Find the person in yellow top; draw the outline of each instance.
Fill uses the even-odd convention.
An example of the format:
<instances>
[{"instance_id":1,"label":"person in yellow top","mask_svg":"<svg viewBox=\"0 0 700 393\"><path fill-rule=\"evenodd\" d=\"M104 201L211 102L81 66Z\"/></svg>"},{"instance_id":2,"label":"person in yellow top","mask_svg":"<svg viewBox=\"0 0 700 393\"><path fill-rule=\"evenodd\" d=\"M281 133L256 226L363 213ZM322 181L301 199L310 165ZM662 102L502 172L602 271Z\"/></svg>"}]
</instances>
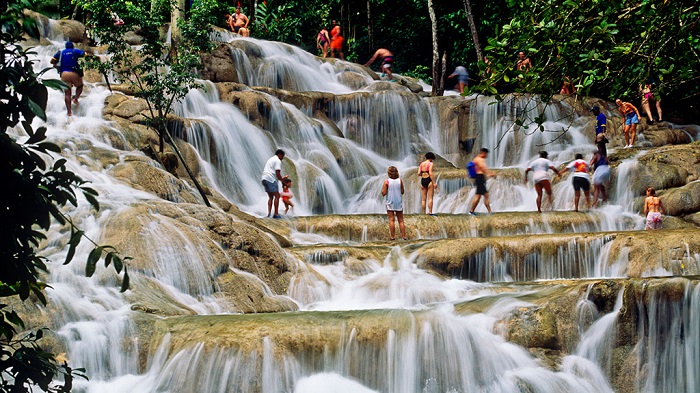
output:
<instances>
[{"instance_id":1,"label":"person in yellow top","mask_svg":"<svg viewBox=\"0 0 700 393\"><path fill-rule=\"evenodd\" d=\"M646 190L647 197L645 198L644 207L644 213L646 217L646 224L645 229L649 230L662 229L662 213L664 213L664 209L661 202L660 198L655 196L655 189L652 187L648 187Z\"/></svg>"},{"instance_id":2,"label":"person in yellow top","mask_svg":"<svg viewBox=\"0 0 700 393\"><path fill-rule=\"evenodd\" d=\"M616 99L616 104L620 113L625 119L623 130L626 144L624 148L632 148L635 142L636 132L636 128L639 121L640 115L638 110L635 106L628 102L624 102L619 99Z\"/></svg>"}]
</instances>

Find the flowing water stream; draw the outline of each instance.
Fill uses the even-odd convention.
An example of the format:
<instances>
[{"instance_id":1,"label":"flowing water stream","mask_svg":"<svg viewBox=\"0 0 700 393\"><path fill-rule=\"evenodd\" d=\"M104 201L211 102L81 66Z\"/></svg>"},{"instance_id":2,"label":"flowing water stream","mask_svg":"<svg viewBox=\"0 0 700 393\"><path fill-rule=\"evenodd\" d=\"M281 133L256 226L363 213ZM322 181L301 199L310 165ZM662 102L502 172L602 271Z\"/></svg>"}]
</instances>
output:
<instances>
[{"instance_id":1,"label":"flowing water stream","mask_svg":"<svg viewBox=\"0 0 700 393\"><path fill-rule=\"evenodd\" d=\"M143 153L115 149L106 135L120 132L101 116L105 99L110 93L102 84L89 84L72 121L67 119L61 92L50 92L48 111L48 138L60 144L71 169L90 182L100 193L101 212L95 214L82 204L70 213L91 238L100 240L116 216L140 208L135 228L152 268L132 271L134 287L157 286L175 309L188 311L192 318L225 318L226 323L210 319L217 328L260 331L248 348L215 341L189 342L173 332L148 343L138 341L138 319L129 294L119 294L112 270L100 268L93 278L86 278L80 260L86 259L89 247L82 244L72 264L63 267L65 243L47 243L43 252L53 261L47 294L57 312L50 317L74 367L85 367L91 380L76 382L76 392L354 392L612 392L610 379L616 327L622 305L623 287L611 312L600 312L585 293L579 301L581 337L574 350L553 369L527 349L505 340L502 324L513 312L536 305L527 299L549 290L537 285L508 285L501 282L566 278L626 277L626 268L608 262L609 242L604 236L587 242L572 240L552 254L534 252L518 275L509 270L510 256L486 249L460 278L445 279L419 267L419 252L394 246L384 258L366 260L361 267L347 268L348 254L319 252L295 261L297 268L285 298L297 304L299 312L239 315L217 296L211 272L230 263L215 251L223 246L192 238L181 224L153 206L156 196L133 188L109 175L112 165L104 165L92 154L116 154L120 160L145 160ZM341 72L356 65L325 63L294 47L252 39L239 39L259 52L253 60L241 49L230 50L243 83L299 91L320 91L334 93L327 119L314 118L310 108L296 107L263 92L256 92L271 108L265 129L232 104L221 102L214 84L205 81L203 89L191 91L175 112L191 121L182 133L198 152L206 182L241 209L255 216L265 216L266 202L258 181L264 164L278 147L287 152L283 173L295 172L295 216L384 213L379 191L387 166L396 165L407 182L406 211L418 212L420 204L416 176L416 157L431 149L459 169L463 163L454 131L440 129L440 113L433 101L394 91L358 92L341 83ZM535 98L515 97L496 105L488 97L467 97L477 103L471 106L477 143L492 150L488 165L499 170L523 169L563 127L569 131L547 147L556 166L572 160L575 153L594 149L583 127L591 118L569 118L561 107L544 107ZM636 372L636 391L694 392L700 390L700 338L698 314L700 286L687 281L681 298L653 297L648 304L640 302L638 311L649 323L640 325ZM618 166L610 204L590 214L593 224L572 225L568 232L595 232L640 229L643 221L633 210L633 194L625 187L634 158ZM534 191L518 177L499 176L489 183L494 211L535 211ZM446 178L436 196L435 211L442 214L465 213L475 190L469 181ZM453 235L445 227L432 238L495 236L555 232L549 224L532 222L521 228L504 228L486 235L470 228ZM291 240L296 246L334 244L344 241L307 228L292 231ZM48 26L46 33L54 45L37 48L38 69L48 66L51 55L61 46L61 37ZM573 196L567 180L556 184L554 210L570 210ZM542 112L545 117L545 132L514 129L514 118L531 119ZM372 240L366 229L352 235L356 245ZM66 229L55 226L48 238L65 237ZM150 347L147 363L140 365L139 350ZM474 312L463 310L484 301L491 305ZM251 275L263 292L273 295L265 283ZM300 337L293 345L286 334ZM498 257L493 269L482 269Z\"/></svg>"}]
</instances>

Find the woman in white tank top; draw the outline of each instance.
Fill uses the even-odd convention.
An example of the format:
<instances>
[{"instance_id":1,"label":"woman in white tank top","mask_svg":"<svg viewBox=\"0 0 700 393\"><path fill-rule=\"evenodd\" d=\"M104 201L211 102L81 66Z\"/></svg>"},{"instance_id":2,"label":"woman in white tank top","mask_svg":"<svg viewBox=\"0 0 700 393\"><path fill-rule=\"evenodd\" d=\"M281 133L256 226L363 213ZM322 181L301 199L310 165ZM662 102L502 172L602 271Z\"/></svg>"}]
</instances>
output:
<instances>
[{"instance_id":1,"label":"woman in white tank top","mask_svg":"<svg viewBox=\"0 0 700 393\"><path fill-rule=\"evenodd\" d=\"M406 240L406 236L403 215L402 197L404 193L404 186L402 181L399 177L398 169L394 166L390 166L387 171L388 177L383 183L381 194L385 197L387 213L389 219L390 239L395 241L395 228L394 215L397 218L402 238Z\"/></svg>"}]
</instances>

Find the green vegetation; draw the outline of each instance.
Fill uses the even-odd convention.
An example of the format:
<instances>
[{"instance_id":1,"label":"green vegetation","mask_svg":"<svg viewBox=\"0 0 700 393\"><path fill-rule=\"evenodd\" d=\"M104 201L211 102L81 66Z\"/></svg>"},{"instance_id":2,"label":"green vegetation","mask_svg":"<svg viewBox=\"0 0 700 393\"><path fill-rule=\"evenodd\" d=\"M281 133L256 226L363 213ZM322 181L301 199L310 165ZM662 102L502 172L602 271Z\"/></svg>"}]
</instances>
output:
<instances>
[{"instance_id":1,"label":"green vegetation","mask_svg":"<svg viewBox=\"0 0 700 393\"><path fill-rule=\"evenodd\" d=\"M45 233L53 222L68 226L71 232L65 264L71 261L84 234L61 209L69 204L76 206L78 190L95 209L99 209L96 191L86 186L86 182L65 167L65 158L53 162L52 153L60 153L59 146L46 141L46 127L32 128L31 121L36 117L46 120L47 87L60 89L66 86L60 81L38 79L45 70L38 74L34 72L29 56L33 53L17 45L25 32L37 35L34 20L21 20L23 8L31 5L28 1L3 3L0 19L0 155L4 158L0 171L0 183L10 191L0 194L0 264L0 297L9 299L0 304L0 390L11 392L28 391L31 385L45 391L60 392L70 391L74 376L85 377L82 369L71 370L66 361L43 350L40 343L45 331L21 333L25 329L23 319L7 303L11 297L27 300L30 296L45 305L46 301L43 291L46 286L40 279L40 275L47 272L46 258L36 253L36 249L46 237ZM86 275L91 276L95 271L96 265L103 255L106 266L112 264L117 272L124 271L122 291L128 289L129 279L124 261L131 258L123 258L110 246L95 245L87 260ZM9 132L20 125L29 138L21 144ZM62 384L53 381L59 376L64 380Z\"/></svg>"}]
</instances>

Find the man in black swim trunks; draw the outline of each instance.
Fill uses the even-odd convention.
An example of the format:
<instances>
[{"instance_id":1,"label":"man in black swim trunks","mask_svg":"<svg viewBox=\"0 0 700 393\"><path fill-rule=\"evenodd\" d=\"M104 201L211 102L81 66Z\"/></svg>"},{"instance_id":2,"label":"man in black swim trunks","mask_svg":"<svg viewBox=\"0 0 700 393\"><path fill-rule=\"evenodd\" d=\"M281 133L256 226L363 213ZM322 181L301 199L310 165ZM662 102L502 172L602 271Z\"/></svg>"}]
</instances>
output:
<instances>
[{"instance_id":1,"label":"man in black swim trunks","mask_svg":"<svg viewBox=\"0 0 700 393\"><path fill-rule=\"evenodd\" d=\"M477 156L473 159L476 169L476 177L475 179L476 193L473 200L469 214L474 215L476 214L474 212L482 196L484 197L484 204L489 214L492 213L489 200L489 194L486 187L486 176L495 177L495 174L489 170L486 164L486 158L489 152L487 148L482 148Z\"/></svg>"}]
</instances>

